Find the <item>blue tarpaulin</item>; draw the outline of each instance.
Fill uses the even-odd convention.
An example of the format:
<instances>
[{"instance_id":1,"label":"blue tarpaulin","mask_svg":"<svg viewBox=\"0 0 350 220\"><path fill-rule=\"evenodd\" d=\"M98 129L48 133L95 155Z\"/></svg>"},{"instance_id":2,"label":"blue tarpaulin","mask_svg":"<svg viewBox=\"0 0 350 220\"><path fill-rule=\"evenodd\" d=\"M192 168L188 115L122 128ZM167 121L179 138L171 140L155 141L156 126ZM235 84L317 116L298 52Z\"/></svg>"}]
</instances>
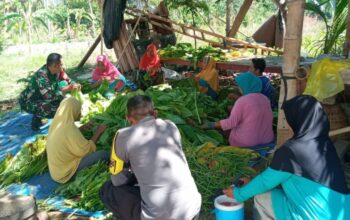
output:
<instances>
[{"instance_id":1,"label":"blue tarpaulin","mask_svg":"<svg viewBox=\"0 0 350 220\"><path fill-rule=\"evenodd\" d=\"M34 132L31 128L32 115L30 114L13 112L9 112L1 117L0 124L1 122L0 129L0 161L9 153L14 156L20 149L23 144L27 142L34 142L36 135L41 134L47 134L49 125L51 122L51 120L45 125L37 132Z\"/></svg>"},{"instance_id":2,"label":"blue tarpaulin","mask_svg":"<svg viewBox=\"0 0 350 220\"><path fill-rule=\"evenodd\" d=\"M37 132L32 131L31 124L32 115L23 113L10 112L0 118L0 162L9 153L14 156L21 148L24 143L29 142L34 142L37 135L48 134L48 128L51 122L51 120ZM38 199L45 199L47 204L62 212L69 213L73 213L100 218L98 217L103 217L106 213L105 211L91 212L79 209L65 208L64 198L55 194L54 191L60 185L52 180L48 172L44 174L30 178L26 183L20 184L13 184L8 187L7 191L13 194L27 195L32 194ZM275 143L268 144L270 145L257 146L250 148L257 151L262 157L266 156L268 152L274 148ZM255 166L262 158L250 162L250 166Z\"/></svg>"},{"instance_id":3,"label":"blue tarpaulin","mask_svg":"<svg viewBox=\"0 0 350 220\"><path fill-rule=\"evenodd\" d=\"M0 117L0 161L2 161L7 154L14 155L21 150L22 145L28 142L34 142L37 135L47 134L49 125L51 124L51 120L37 132L34 132L31 128L32 115L30 114L14 112L10 112ZM47 204L51 205L53 208L66 213L74 213L82 215L97 217L97 218L102 217L107 213L105 211L91 212L78 209L66 208L63 197L55 195L54 191L60 185L52 180L48 172L39 176L35 176L29 179L26 183L20 184L13 184L7 187L7 191L12 194L21 195L27 195L32 194L38 199L45 199Z\"/></svg>"}]
</instances>

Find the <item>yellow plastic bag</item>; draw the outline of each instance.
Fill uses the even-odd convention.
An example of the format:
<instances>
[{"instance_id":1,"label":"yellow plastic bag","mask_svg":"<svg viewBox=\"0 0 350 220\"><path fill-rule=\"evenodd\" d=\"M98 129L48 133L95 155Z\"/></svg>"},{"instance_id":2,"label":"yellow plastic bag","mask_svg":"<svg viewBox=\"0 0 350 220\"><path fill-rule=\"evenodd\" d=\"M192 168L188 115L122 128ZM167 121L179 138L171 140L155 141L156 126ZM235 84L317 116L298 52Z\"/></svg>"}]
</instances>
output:
<instances>
[{"instance_id":1,"label":"yellow plastic bag","mask_svg":"<svg viewBox=\"0 0 350 220\"><path fill-rule=\"evenodd\" d=\"M320 61L313 63L312 66L310 75L307 81L307 84L304 93L305 94L314 96L318 101L322 101L326 98L333 96L340 92L344 90L344 85L341 73L342 69L350 68L350 62L347 60L343 60L333 61L327 58Z\"/></svg>"}]
</instances>

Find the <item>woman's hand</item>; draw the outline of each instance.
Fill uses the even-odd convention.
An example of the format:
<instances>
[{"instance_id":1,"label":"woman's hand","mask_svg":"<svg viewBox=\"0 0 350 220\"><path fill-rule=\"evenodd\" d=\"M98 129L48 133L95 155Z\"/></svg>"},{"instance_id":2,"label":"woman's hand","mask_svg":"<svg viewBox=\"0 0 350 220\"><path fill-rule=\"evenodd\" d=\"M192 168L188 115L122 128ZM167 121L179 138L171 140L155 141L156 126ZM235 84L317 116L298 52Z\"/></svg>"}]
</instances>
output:
<instances>
[{"instance_id":1,"label":"woman's hand","mask_svg":"<svg viewBox=\"0 0 350 220\"><path fill-rule=\"evenodd\" d=\"M227 96L227 98L232 101L233 101L237 100L240 96L236 94L233 93L229 93Z\"/></svg>"},{"instance_id":2,"label":"woman's hand","mask_svg":"<svg viewBox=\"0 0 350 220\"><path fill-rule=\"evenodd\" d=\"M79 130L82 131L84 131L92 129L94 125L93 124L92 122L89 122L85 124L81 126L80 126Z\"/></svg>"},{"instance_id":3,"label":"woman's hand","mask_svg":"<svg viewBox=\"0 0 350 220\"><path fill-rule=\"evenodd\" d=\"M244 178L240 178L240 182L241 180L243 182L242 186L244 186L248 184L251 180L249 177L242 177Z\"/></svg>"},{"instance_id":4,"label":"woman's hand","mask_svg":"<svg viewBox=\"0 0 350 220\"><path fill-rule=\"evenodd\" d=\"M234 198L234 186L231 186L225 189L223 189L223 192L227 197Z\"/></svg>"},{"instance_id":5,"label":"woman's hand","mask_svg":"<svg viewBox=\"0 0 350 220\"><path fill-rule=\"evenodd\" d=\"M98 140L107 127L106 125L102 124L98 126L95 132L95 133L91 139L95 144L96 144Z\"/></svg>"},{"instance_id":6,"label":"woman's hand","mask_svg":"<svg viewBox=\"0 0 350 220\"><path fill-rule=\"evenodd\" d=\"M105 76L104 79L105 80L109 81L113 79L112 78L111 76Z\"/></svg>"},{"instance_id":7,"label":"woman's hand","mask_svg":"<svg viewBox=\"0 0 350 220\"><path fill-rule=\"evenodd\" d=\"M102 134L105 130L107 127L105 124L102 124L98 126L96 130L96 133Z\"/></svg>"}]
</instances>

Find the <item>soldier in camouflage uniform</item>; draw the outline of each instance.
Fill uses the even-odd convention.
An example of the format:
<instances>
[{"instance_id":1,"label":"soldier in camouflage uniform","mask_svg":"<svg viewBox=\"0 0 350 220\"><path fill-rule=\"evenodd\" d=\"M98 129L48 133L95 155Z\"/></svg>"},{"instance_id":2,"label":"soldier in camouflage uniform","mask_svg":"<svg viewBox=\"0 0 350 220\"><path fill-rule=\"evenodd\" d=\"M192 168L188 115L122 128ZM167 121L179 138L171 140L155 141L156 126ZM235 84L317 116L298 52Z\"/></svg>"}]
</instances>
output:
<instances>
[{"instance_id":1,"label":"soldier in camouflage uniform","mask_svg":"<svg viewBox=\"0 0 350 220\"><path fill-rule=\"evenodd\" d=\"M47 64L43 66L33 75L31 77L25 90L20 94L19 102L22 110L27 112L33 114L32 123L32 130L38 130L42 124L42 118L53 118L54 115L62 99L65 92L72 90L74 86L71 84L71 80L69 78L64 72L63 68L62 57L60 54L53 53L48 56L47 60ZM65 86L60 88L59 84L64 81L66 81Z\"/></svg>"}]
</instances>

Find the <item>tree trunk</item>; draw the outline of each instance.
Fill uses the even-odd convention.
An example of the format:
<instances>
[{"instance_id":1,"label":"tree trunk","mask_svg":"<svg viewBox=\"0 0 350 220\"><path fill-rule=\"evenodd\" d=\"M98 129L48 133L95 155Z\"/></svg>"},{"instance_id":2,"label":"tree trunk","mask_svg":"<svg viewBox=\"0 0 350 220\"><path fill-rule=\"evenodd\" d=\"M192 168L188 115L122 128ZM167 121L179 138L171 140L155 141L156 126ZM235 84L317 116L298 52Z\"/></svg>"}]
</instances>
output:
<instances>
[{"instance_id":1,"label":"tree trunk","mask_svg":"<svg viewBox=\"0 0 350 220\"><path fill-rule=\"evenodd\" d=\"M244 1L238 12L236 17L235 18L230 31L229 32L228 36L231 37L235 37L236 33L237 33L242 22L251 5L253 1L254 0L244 0Z\"/></svg>"},{"instance_id":2,"label":"tree trunk","mask_svg":"<svg viewBox=\"0 0 350 220\"><path fill-rule=\"evenodd\" d=\"M71 31L70 20L70 16L69 9L67 9L67 38L70 39L71 39Z\"/></svg>"},{"instance_id":3,"label":"tree trunk","mask_svg":"<svg viewBox=\"0 0 350 220\"><path fill-rule=\"evenodd\" d=\"M51 36L51 30L52 32L51 27L51 23L49 19L47 18L46 17L46 21L48 28L48 34L50 38ZM44 7L46 11L48 10L48 6L49 6L48 0L44 0Z\"/></svg>"},{"instance_id":4,"label":"tree trunk","mask_svg":"<svg viewBox=\"0 0 350 220\"><path fill-rule=\"evenodd\" d=\"M231 28L231 22L230 24L232 15L233 4L233 1L231 0L227 0L226 3L226 36L229 36L229 32Z\"/></svg>"},{"instance_id":5,"label":"tree trunk","mask_svg":"<svg viewBox=\"0 0 350 220\"><path fill-rule=\"evenodd\" d=\"M92 18L91 23L92 21L92 31L94 37L96 35L95 30L96 32L95 21L95 16L94 14L91 0L88 0L89 5L90 15Z\"/></svg>"},{"instance_id":6,"label":"tree trunk","mask_svg":"<svg viewBox=\"0 0 350 220\"><path fill-rule=\"evenodd\" d=\"M284 39L283 69L283 76L290 77L295 77L295 72L299 66L300 56L300 51L302 39L302 35L305 0L293 0L291 1L287 1L287 5L288 11L287 15L286 32ZM292 132L285 118L284 112L279 108L278 121L278 129L277 146L279 146L292 136ZM285 80L287 88L287 91L285 91L285 86L283 82L280 88L279 107L283 104L284 101L290 99L299 94L298 89L298 83L296 79L288 79L290 80Z\"/></svg>"},{"instance_id":7,"label":"tree trunk","mask_svg":"<svg viewBox=\"0 0 350 220\"><path fill-rule=\"evenodd\" d=\"M32 24L31 20L28 20L27 25L27 32L28 38L29 54L33 53L32 52L32 47L31 49L32 43Z\"/></svg>"},{"instance_id":8,"label":"tree trunk","mask_svg":"<svg viewBox=\"0 0 350 220\"><path fill-rule=\"evenodd\" d=\"M350 46L350 2L349 0L348 6L348 10L347 21L346 25L347 25L346 31L345 42L344 41L343 55L347 58L349 58Z\"/></svg>"}]
</instances>

